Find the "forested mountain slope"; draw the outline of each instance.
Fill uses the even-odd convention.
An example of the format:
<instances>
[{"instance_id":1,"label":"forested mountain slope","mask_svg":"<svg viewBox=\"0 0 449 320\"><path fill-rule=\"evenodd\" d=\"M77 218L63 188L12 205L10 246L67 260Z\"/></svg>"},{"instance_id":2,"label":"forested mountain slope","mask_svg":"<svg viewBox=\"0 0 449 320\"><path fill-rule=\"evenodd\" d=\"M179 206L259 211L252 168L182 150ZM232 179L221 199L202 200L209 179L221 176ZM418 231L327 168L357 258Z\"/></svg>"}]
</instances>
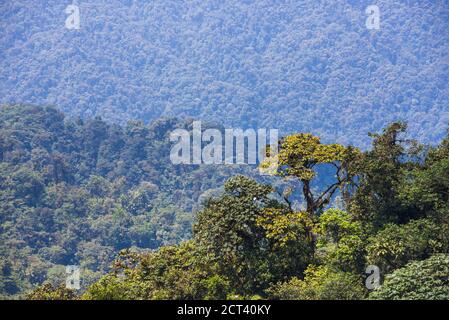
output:
<instances>
[{"instance_id":1,"label":"forested mountain slope","mask_svg":"<svg viewBox=\"0 0 449 320\"><path fill-rule=\"evenodd\" d=\"M26 294L28 299L84 299L88 300L143 299L270 299L327 300L382 299L449 300L449 135L436 146L425 145L407 138L406 125L402 123L392 123L379 134L372 135L372 148L364 152L349 146L321 143L319 137L306 133L299 133L282 138L280 143L279 166L273 173L283 179L300 181L300 186L282 191L273 185L260 183L246 176L238 175L227 180L221 193L209 199L195 217L192 239L173 246L165 246L150 252L143 252L133 249L121 251L112 265L112 270L84 291L68 289L64 283L55 284L47 283ZM327 188L320 193L310 194L310 183L316 179L317 169L323 166L333 166L337 174L330 175ZM330 196L339 188L343 197L342 208L328 208ZM307 205L301 209L293 208L291 199L296 195L303 198Z\"/></svg>"},{"instance_id":2,"label":"forested mountain slope","mask_svg":"<svg viewBox=\"0 0 449 320\"><path fill-rule=\"evenodd\" d=\"M193 215L206 197L214 193L237 168L221 166L172 165L169 159L170 146L169 133L175 128L187 128L190 122L173 119L161 119L147 126L138 121L130 122L125 126L111 125L98 118L89 120L77 120L69 119L56 109L15 105L17 106L0 106L0 296L17 294L38 284L45 280L52 281L65 274L65 265L77 264L86 269L85 285L106 271L114 257L120 249L134 247L153 249L190 238Z\"/></svg>"},{"instance_id":3,"label":"forested mountain slope","mask_svg":"<svg viewBox=\"0 0 449 320\"><path fill-rule=\"evenodd\" d=\"M171 0L139 1L123 0L76 1L80 9L81 28L76 30L65 29L65 9L69 2L15 0L0 2L0 102L58 106L70 114L90 117L98 115L115 122L123 122L127 119L153 120L163 116L188 116L216 121L226 126L280 128L283 133L310 132L318 134L325 140L368 146L367 132L379 130L391 121L407 120L412 136L434 143L443 136L449 119L449 52L449 6L446 0L376 1L381 15L380 30L367 30L365 9L373 1L289 0L234 1L200 0L185 1Z\"/></svg>"}]
</instances>

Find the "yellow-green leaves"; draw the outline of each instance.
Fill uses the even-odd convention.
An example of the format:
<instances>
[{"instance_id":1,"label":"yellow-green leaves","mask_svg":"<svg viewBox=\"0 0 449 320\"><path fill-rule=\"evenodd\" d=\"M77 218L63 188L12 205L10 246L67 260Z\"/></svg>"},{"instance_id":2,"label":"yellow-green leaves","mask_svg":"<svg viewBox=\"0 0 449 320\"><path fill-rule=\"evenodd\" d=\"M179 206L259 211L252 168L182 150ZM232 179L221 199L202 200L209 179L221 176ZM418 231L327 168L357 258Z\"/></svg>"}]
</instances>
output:
<instances>
[{"instance_id":1,"label":"yellow-green leaves","mask_svg":"<svg viewBox=\"0 0 449 320\"><path fill-rule=\"evenodd\" d=\"M319 138L308 133L299 133L283 138L280 143L280 149L276 160L278 165L274 174L288 178L297 178L303 185L302 192L306 206L306 211L310 214L316 214L322 211L331 200L334 193L340 188L344 199L348 199L349 188L357 171L357 164L361 154L360 150L351 146L347 147L337 144L322 144ZM316 175L316 167L321 164L330 164L336 169L335 173L336 181L328 185L321 194L316 194L313 190L310 182ZM263 162L260 167L264 170L270 166L270 162Z\"/></svg>"},{"instance_id":2,"label":"yellow-green leaves","mask_svg":"<svg viewBox=\"0 0 449 320\"><path fill-rule=\"evenodd\" d=\"M344 146L337 144L322 144L319 138L308 133L301 133L285 137L281 142L280 149L278 157L280 169L278 170L278 174L283 175L291 175L303 180L312 180L316 174L313 168L316 164L325 163L331 163L337 161L343 161L346 149Z\"/></svg>"},{"instance_id":3,"label":"yellow-green leaves","mask_svg":"<svg viewBox=\"0 0 449 320\"><path fill-rule=\"evenodd\" d=\"M287 212L283 209L271 208L266 208L261 216L258 217L256 221L257 226L261 227L265 230L267 238L274 240L275 246L282 247L286 246L289 241L299 241L298 237L305 234L304 228L312 225L310 218L305 212Z\"/></svg>"},{"instance_id":4,"label":"yellow-green leaves","mask_svg":"<svg viewBox=\"0 0 449 320\"><path fill-rule=\"evenodd\" d=\"M268 291L270 298L276 299L295 300L343 300L360 299L364 298L366 291L363 287L361 279L356 275L349 273L333 270L326 266L321 266L309 265L304 273L304 279L300 279L296 277L291 278L289 281L277 284L271 287Z\"/></svg>"}]
</instances>

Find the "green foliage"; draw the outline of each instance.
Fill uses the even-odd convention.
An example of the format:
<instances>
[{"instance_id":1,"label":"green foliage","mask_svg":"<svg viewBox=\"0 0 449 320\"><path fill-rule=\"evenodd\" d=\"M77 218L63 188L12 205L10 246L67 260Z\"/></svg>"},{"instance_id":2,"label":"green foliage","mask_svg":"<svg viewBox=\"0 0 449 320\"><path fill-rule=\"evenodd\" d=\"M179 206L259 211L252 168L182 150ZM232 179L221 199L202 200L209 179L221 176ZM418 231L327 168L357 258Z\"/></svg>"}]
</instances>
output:
<instances>
[{"instance_id":1,"label":"green foliage","mask_svg":"<svg viewBox=\"0 0 449 320\"><path fill-rule=\"evenodd\" d=\"M169 162L170 143L168 134L175 128L188 126L190 122L173 119L161 119L149 125L144 125L140 122L131 122L124 126L109 124L99 118L84 120L66 119L62 113L53 108L17 105L0 107L0 260L8 261L12 270L5 273L5 279L0 288L0 295L17 297L47 280L58 282L53 271L75 263L83 268L83 278L88 278L82 285L87 285L106 273L115 255L122 249L132 247L154 249L164 245L173 245L191 237L192 214L199 206L200 199L206 193L217 189L232 170L225 168L212 171L209 167L175 166Z\"/></svg>"},{"instance_id":2,"label":"green foliage","mask_svg":"<svg viewBox=\"0 0 449 320\"><path fill-rule=\"evenodd\" d=\"M274 174L289 179L293 177L299 180L302 185L302 194L306 207L306 212L311 216L322 211L324 207L328 205L336 191L340 188L346 197L347 186L351 184L355 173L352 168L354 163L361 153L358 149L351 147L347 147L337 144L322 144L319 138L307 133L300 133L285 137L280 141L279 152L277 156L278 162L278 168ZM317 170L320 165L331 165L335 170L335 181L325 186L325 190L316 195L312 189L311 181L317 176ZM270 165L272 160L268 158L267 163L262 163L260 167L264 168Z\"/></svg>"},{"instance_id":3,"label":"green foliage","mask_svg":"<svg viewBox=\"0 0 449 320\"><path fill-rule=\"evenodd\" d=\"M54 288L50 283L45 283L34 290L30 293L26 295L26 299L31 300L74 300L78 298L75 292L70 289L66 289L64 285L59 286Z\"/></svg>"},{"instance_id":4,"label":"green foliage","mask_svg":"<svg viewBox=\"0 0 449 320\"><path fill-rule=\"evenodd\" d=\"M345 237L353 235L360 235L362 232L362 226L358 221L354 221L350 214L344 211L336 209L329 209L320 215L318 224L316 228L316 231L327 239L337 243L341 241Z\"/></svg>"},{"instance_id":5,"label":"green foliage","mask_svg":"<svg viewBox=\"0 0 449 320\"><path fill-rule=\"evenodd\" d=\"M51 108L20 107L17 111L7 107L1 112L0 213L0 283L1 297L19 296L28 290L28 299L305 299L363 299L368 296L364 285L366 265L380 266L382 275L388 274L382 287L371 293L371 299L448 299L449 209L449 137L433 148L405 139L405 124L394 123L374 137L372 149L363 153L357 149L334 144L322 144L318 138L308 134L296 134L281 140L279 175L294 174L294 179L278 180L272 176L266 180L271 183L261 183L247 176L237 175L227 180L221 192L213 188L229 171L209 171L205 168L170 166L149 154L167 154L168 148L163 142L167 131L183 124L170 120L162 120L148 126L135 121L124 127L110 125L98 119L72 122ZM80 264L84 286L80 297L60 286L65 276L64 264ZM311 184L323 172L331 176L324 179L325 190L321 193ZM338 191L345 208L328 208ZM192 214L197 208L192 239L189 241ZM336 176L325 170L320 172L321 165L335 168ZM112 258L119 251L119 256L109 269ZM197 202L205 200L201 208Z\"/></svg>"},{"instance_id":6,"label":"green foliage","mask_svg":"<svg viewBox=\"0 0 449 320\"><path fill-rule=\"evenodd\" d=\"M415 260L422 260L427 258L434 253L445 253L449 252L449 225L447 223L437 223L428 219L412 220L404 225L400 225L390 224L380 231L373 237L368 240L367 251L367 259L369 264L377 265L385 273L389 273L393 270L402 267L410 261Z\"/></svg>"},{"instance_id":7,"label":"green foliage","mask_svg":"<svg viewBox=\"0 0 449 320\"><path fill-rule=\"evenodd\" d=\"M318 164L331 163L343 160L345 151L345 147L335 144L326 145L321 143L319 138L310 134L303 134L301 133L285 137L281 142L279 156L278 154L280 170L279 174L285 176L294 176L301 180L308 181L312 180L316 174L312 168Z\"/></svg>"},{"instance_id":8,"label":"green foliage","mask_svg":"<svg viewBox=\"0 0 449 320\"><path fill-rule=\"evenodd\" d=\"M264 229L266 238L271 240L274 246L282 248L292 244L293 243L303 241L304 236L312 236L306 232L313 223L309 217L305 212L290 212L284 208L265 208L256 219L256 225Z\"/></svg>"},{"instance_id":9,"label":"green foliage","mask_svg":"<svg viewBox=\"0 0 449 320\"><path fill-rule=\"evenodd\" d=\"M107 300L176 299L224 299L230 288L227 279L214 273L214 266L205 262L204 257L197 249L193 242L185 242L177 246L166 246L154 252L142 253L127 251L122 252L119 259L115 261L113 271L88 288L87 292L83 295L82 299Z\"/></svg>"},{"instance_id":10,"label":"green foliage","mask_svg":"<svg viewBox=\"0 0 449 320\"><path fill-rule=\"evenodd\" d=\"M384 130L382 134L372 134L374 139L372 150L365 153L359 167L360 182L356 193L351 202L350 210L363 222L380 227L384 224L390 222L396 223L407 220L409 216L403 216L398 198L400 187L406 164L405 166L403 159L406 155L405 147L403 144L401 135L406 131L406 126L401 123L393 123Z\"/></svg>"},{"instance_id":11,"label":"green foliage","mask_svg":"<svg viewBox=\"0 0 449 320\"><path fill-rule=\"evenodd\" d=\"M336 271L323 266L316 266L310 265L305 272L304 280L293 277L290 281L277 284L268 290L269 297L273 299L290 300L351 300L364 298L366 294L361 277L348 273Z\"/></svg>"},{"instance_id":12,"label":"green foliage","mask_svg":"<svg viewBox=\"0 0 449 320\"><path fill-rule=\"evenodd\" d=\"M449 201L449 195L446 190L449 190L449 175L446 173L449 172L449 157L436 160L430 160L426 161L424 168L416 169L411 172L406 180L404 181L400 191L400 199L404 206L408 207L410 211L415 212L417 216L439 216L438 212L447 210Z\"/></svg>"},{"instance_id":13,"label":"green foliage","mask_svg":"<svg viewBox=\"0 0 449 320\"><path fill-rule=\"evenodd\" d=\"M310 245L305 237L306 232L296 229L295 237L286 241L275 236L272 228L267 227L267 223L261 225L261 220L274 209L287 211L287 208L269 195L273 192L272 187L260 184L246 177L238 176L226 181L224 193L220 198L208 200L203 211L198 213L194 227L194 239L204 251L211 253L210 262L218 264L220 272L230 279L238 295L248 296L252 294L262 294L271 282L276 281L284 277L300 274L306 265L310 251Z\"/></svg>"},{"instance_id":14,"label":"green foliage","mask_svg":"<svg viewBox=\"0 0 449 320\"><path fill-rule=\"evenodd\" d=\"M340 270L362 274L365 263L365 250L367 234L367 230L363 228L361 223L353 218L348 212L336 209L329 209L322 214L315 226L315 230L318 236L317 251L317 256L326 264Z\"/></svg>"},{"instance_id":15,"label":"green foliage","mask_svg":"<svg viewBox=\"0 0 449 320\"><path fill-rule=\"evenodd\" d=\"M382 286L370 294L370 299L377 299L396 300L400 299L411 300L449 300L449 254L436 254L428 259L420 261L415 261L408 264L404 267L396 270L391 274L387 276Z\"/></svg>"}]
</instances>

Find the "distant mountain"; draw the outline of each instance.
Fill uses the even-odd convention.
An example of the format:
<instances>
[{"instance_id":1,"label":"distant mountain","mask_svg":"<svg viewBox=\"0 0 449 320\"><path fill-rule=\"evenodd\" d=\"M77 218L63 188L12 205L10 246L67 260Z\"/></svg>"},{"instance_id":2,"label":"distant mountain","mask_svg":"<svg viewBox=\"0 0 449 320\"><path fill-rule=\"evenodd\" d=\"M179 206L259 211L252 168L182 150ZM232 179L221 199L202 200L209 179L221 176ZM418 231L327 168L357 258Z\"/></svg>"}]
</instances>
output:
<instances>
[{"instance_id":1,"label":"distant mountain","mask_svg":"<svg viewBox=\"0 0 449 320\"><path fill-rule=\"evenodd\" d=\"M380 10L380 30L367 30L365 8L374 1L346 1L248 0L233 1L201 0L184 1L174 0L135 1L128 0L74 1L80 7L80 30L65 29L66 7L71 1L17 0L0 2L0 103L26 103L58 106L69 114L86 117L98 116L120 123L136 118L146 122L164 116L190 117L218 122L225 126L279 128L281 132L306 131L318 134L326 140L368 146L366 132L378 130L392 120L408 120L413 135L426 142L435 142L444 135L449 119L449 5L446 0L375 1Z\"/></svg>"}]
</instances>

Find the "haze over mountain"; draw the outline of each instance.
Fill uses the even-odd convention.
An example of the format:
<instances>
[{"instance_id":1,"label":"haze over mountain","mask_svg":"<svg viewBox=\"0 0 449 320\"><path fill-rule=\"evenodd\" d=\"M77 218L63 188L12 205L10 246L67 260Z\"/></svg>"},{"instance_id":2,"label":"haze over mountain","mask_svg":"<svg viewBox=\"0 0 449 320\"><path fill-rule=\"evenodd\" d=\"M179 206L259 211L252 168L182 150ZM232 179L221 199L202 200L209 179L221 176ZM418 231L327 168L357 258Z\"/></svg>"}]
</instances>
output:
<instances>
[{"instance_id":1,"label":"haze over mountain","mask_svg":"<svg viewBox=\"0 0 449 320\"><path fill-rule=\"evenodd\" d=\"M449 45L449 6L446 0L428 1L375 1L380 10L380 30L367 30L365 8L374 1L324 1L269 0L221 1L207 0L177 1L74 1L80 8L81 27L78 31L65 28L66 8L70 1L33 1L17 0L0 2L0 103L28 103L38 105L53 105L72 115L88 117L96 115L115 122L123 122L128 119L153 120L163 116L191 117L219 122L225 126L279 128L282 133L306 131L318 134L327 140L366 146L368 141L366 131L377 131L391 121L406 120L414 136L425 142L435 142L444 135L449 119L449 61L447 49Z\"/></svg>"}]
</instances>

